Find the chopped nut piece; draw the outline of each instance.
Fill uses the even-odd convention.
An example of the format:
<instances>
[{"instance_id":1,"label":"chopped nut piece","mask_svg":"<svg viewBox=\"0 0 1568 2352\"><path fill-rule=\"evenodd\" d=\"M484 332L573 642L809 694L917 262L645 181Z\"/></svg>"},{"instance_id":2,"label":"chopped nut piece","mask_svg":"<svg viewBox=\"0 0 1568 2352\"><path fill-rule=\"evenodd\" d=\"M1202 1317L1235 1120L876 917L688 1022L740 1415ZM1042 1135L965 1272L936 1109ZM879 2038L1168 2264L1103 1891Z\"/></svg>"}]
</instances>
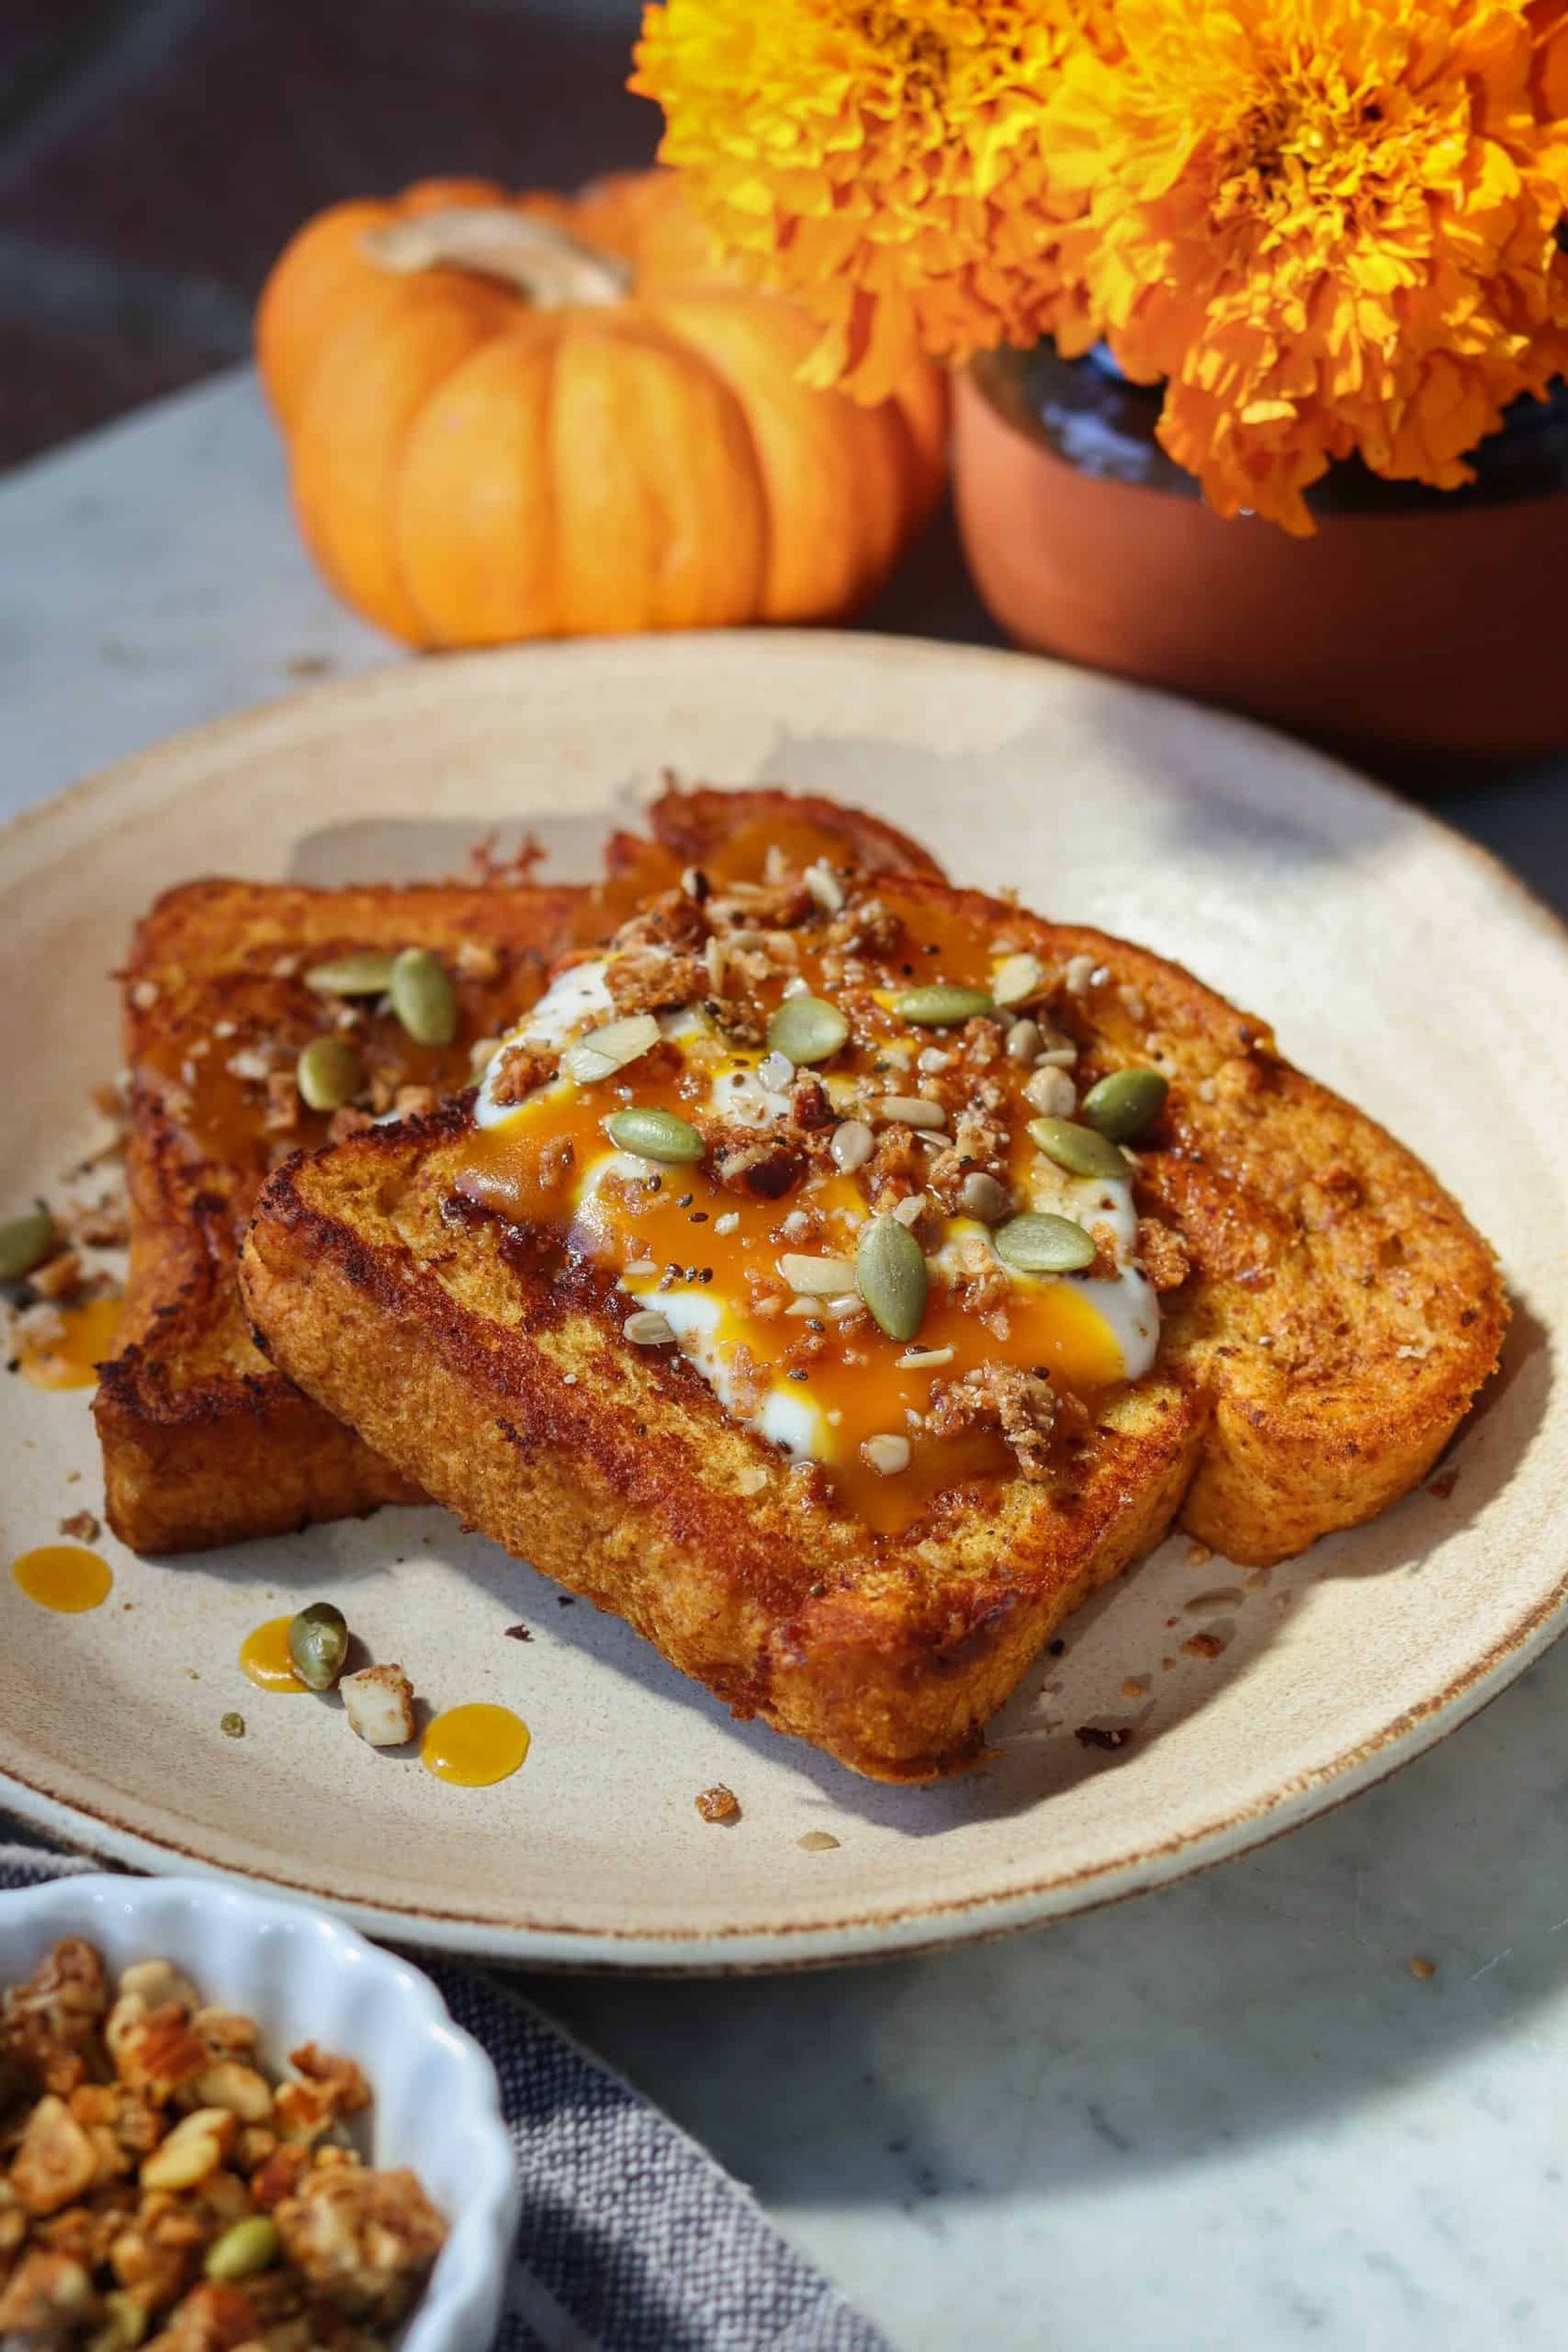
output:
<instances>
[{"instance_id":1,"label":"chopped nut piece","mask_svg":"<svg viewBox=\"0 0 1568 2352\"><path fill-rule=\"evenodd\" d=\"M205 2107L223 2109L237 2116L243 2124L266 2123L272 2114L273 2098L270 2084L258 2071L230 2057L220 2058L196 2078L190 2087Z\"/></svg>"},{"instance_id":2,"label":"chopped nut piece","mask_svg":"<svg viewBox=\"0 0 1568 2352\"><path fill-rule=\"evenodd\" d=\"M36 2216L52 2214L83 2195L94 2180L97 2165L93 2143L63 2098L51 2094L39 2100L32 2110L8 2175L9 2184L24 2211Z\"/></svg>"},{"instance_id":3,"label":"chopped nut piece","mask_svg":"<svg viewBox=\"0 0 1568 2352\"><path fill-rule=\"evenodd\" d=\"M414 1737L415 1725L412 1685L399 1664L375 1665L343 1678L338 1686L352 1730L368 1744L378 1747L404 1744Z\"/></svg>"},{"instance_id":4,"label":"chopped nut piece","mask_svg":"<svg viewBox=\"0 0 1568 2352\"><path fill-rule=\"evenodd\" d=\"M238 2127L236 2115L220 2107L201 2107L182 2118L162 2143L142 2164L139 2178L144 2189L172 2191L190 2188L216 2171L232 2145Z\"/></svg>"},{"instance_id":5,"label":"chopped nut piece","mask_svg":"<svg viewBox=\"0 0 1568 2352\"><path fill-rule=\"evenodd\" d=\"M1182 1236L1160 1221L1145 1217L1137 1220L1136 1258L1158 1294L1165 1295L1182 1287L1192 1272L1191 1259Z\"/></svg>"},{"instance_id":6,"label":"chopped nut piece","mask_svg":"<svg viewBox=\"0 0 1568 2352\"><path fill-rule=\"evenodd\" d=\"M9 2345L14 2341L25 2352L27 2347L56 2344L70 2339L89 2317L94 2301L90 2273L81 2263L60 2253L40 2248L26 2253L0 2294L0 2337Z\"/></svg>"},{"instance_id":7,"label":"chopped nut piece","mask_svg":"<svg viewBox=\"0 0 1568 2352\"><path fill-rule=\"evenodd\" d=\"M723 1823L737 1821L741 1815L741 1807L734 1793L726 1785L716 1784L699 1794L695 1801L697 1810L704 1820L710 1823Z\"/></svg>"},{"instance_id":8,"label":"chopped nut piece","mask_svg":"<svg viewBox=\"0 0 1568 2352\"><path fill-rule=\"evenodd\" d=\"M150 2009L174 2004L192 2013L198 2007L198 1996L189 1980L167 1960L155 1959L130 1965L121 1973L117 1988L119 1996L134 1995Z\"/></svg>"},{"instance_id":9,"label":"chopped nut piece","mask_svg":"<svg viewBox=\"0 0 1568 2352\"><path fill-rule=\"evenodd\" d=\"M911 1446L908 1439L899 1434L887 1433L868 1438L861 1446L861 1454L870 1467L882 1475L892 1476L901 1474L908 1468L911 1457Z\"/></svg>"},{"instance_id":10,"label":"chopped nut piece","mask_svg":"<svg viewBox=\"0 0 1568 2352\"><path fill-rule=\"evenodd\" d=\"M101 1524L93 1512L83 1509L62 1519L59 1524L60 1534L85 1544L91 1544L97 1541L101 1533Z\"/></svg>"},{"instance_id":11,"label":"chopped nut piece","mask_svg":"<svg viewBox=\"0 0 1568 2352\"><path fill-rule=\"evenodd\" d=\"M81 1258L75 1250L68 1248L60 1250L31 1272L27 1279L30 1289L43 1299L57 1301L69 1298L80 1288L84 1271Z\"/></svg>"},{"instance_id":12,"label":"chopped nut piece","mask_svg":"<svg viewBox=\"0 0 1568 2352\"><path fill-rule=\"evenodd\" d=\"M81 1208L74 1218L74 1235L78 1242L91 1248L110 1249L122 1248L127 1243L129 1231L127 1205L122 1197Z\"/></svg>"},{"instance_id":13,"label":"chopped nut piece","mask_svg":"<svg viewBox=\"0 0 1568 2352\"><path fill-rule=\"evenodd\" d=\"M1070 1118L1077 1104L1077 1091L1064 1071L1048 1065L1037 1069L1025 1084L1024 1093L1028 1101L1043 1114L1049 1117Z\"/></svg>"},{"instance_id":14,"label":"chopped nut piece","mask_svg":"<svg viewBox=\"0 0 1568 2352\"><path fill-rule=\"evenodd\" d=\"M501 975L503 959L499 951L488 943L465 939L458 944L454 959L457 971L461 977L484 984L492 983Z\"/></svg>"},{"instance_id":15,"label":"chopped nut piece","mask_svg":"<svg viewBox=\"0 0 1568 2352\"><path fill-rule=\"evenodd\" d=\"M293 1071L278 1070L270 1072L266 1081L267 1103L263 1118L264 1131L269 1134L292 1134L300 1127L302 1104L297 1082Z\"/></svg>"},{"instance_id":16,"label":"chopped nut piece","mask_svg":"<svg viewBox=\"0 0 1568 2352\"><path fill-rule=\"evenodd\" d=\"M414 2172L405 2169L381 2174L346 2167L313 2173L301 2180L297 2193L278 2204L274 2215L288 2259L327 2300L355 2317L390 2325L409 2310L445 2241L446 2230Z\"/></svg>"}]
</instances>

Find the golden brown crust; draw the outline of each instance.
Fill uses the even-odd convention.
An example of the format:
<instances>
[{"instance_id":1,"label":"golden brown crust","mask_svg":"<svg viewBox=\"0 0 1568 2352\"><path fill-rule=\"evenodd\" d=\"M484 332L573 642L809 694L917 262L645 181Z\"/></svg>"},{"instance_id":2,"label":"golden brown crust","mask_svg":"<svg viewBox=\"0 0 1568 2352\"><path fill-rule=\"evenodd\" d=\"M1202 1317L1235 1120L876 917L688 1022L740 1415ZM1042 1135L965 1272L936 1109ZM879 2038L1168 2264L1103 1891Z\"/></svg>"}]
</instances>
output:
<instances>
[{"instance_id":1,"label":"golden brown crust","mask_svg":"<svg viewBox=\"0 0 1568 2352\"><path fill-rule=\"evenodd\" d=\"M899 1538L878 1538L813 1500L812 1484L728 1418L692 1368L621 1345L614 1299L582 1270L540 1280L493 1223L473 1220L457 1248L444 1215L465 1114L379 1133L279 1171L262 1196L242 1276L253 1312L292 1374L470 1522L629 1622L742 1714L759 1714L874 1778L917 1780L975 1755L986 1721L1070 1608L1157 1541L1176 1512L1197 1536L1241 1561L1275 1560L1384 1506L1420 1477L1494 1366L1507 1312L1491 1251L1424 1167L1370 1120L1281 1061L1267 1029L1163 959L1092 931L1047 923L928 879L900 878L900 895L947 901L1065 976L1052 1010L1077 1041L1085 1079L1130 1062L1156 1063L1171 1079L1170 1105L1141 1158L1140 1204L1175 1229L1195 1271L1169 1299L1157 1372L1109 1398L1053 1483L1008 1479L986 1491L984 1511L956 1494Z\"/></svg>"},{"instance_id":2,"label":"golden brown crust","mask_svg":"<svg viewBox=\"0 0 1568 2352\"><path fill-rule=\"evenodd\" d=\"M464 1012L457 1050L461 1071L468 1044L508 1029L537 996L548 966L576 942L599 937L619 919L618 896L656 886L702 858L760 861L766 839L810 828L862 866L940 871L924 851L866 813L770 789L734 794L669 787L647 813L652 837L616 835L608 863L617 894L567 887L434 885L333 890L203 879L163 894L138 927L123 976L125 1056L132 1078L129 1144L130 1265L120 1351L104 1371L94 1409L104 1456L107 1518L120 1539L141 1553L172 1553L276 1534L421 1496L418 1488L269 1365L254 1347L235 1284L239 1240L267 1167L292 1146L327 1140L325 1123L301 1121L292 1084L292 1055L322 1024L322 1002L304 986L303 971L351 949L427 945L449 960ZM218 1119L200 1117L188 1072L243 1054L261 1041L270 1072L222 1087ZM393 1058L379 1070L389 1108L412 1107Z\"/></svg>"},{"instance_id":3,"label":"golden brown crust","mask_svg":"<svg viewBox=\"0 0 1568 2352\"><path fill-rule=\"evenodd\" d=\"M242 1278L252 1312L301 1386L355 1420L392 1459L414 1462L427 1491L544 1571L621 1616L733 1707L809 1739L874 1778L917 1780L974 1757L989 1714L1067 1609L1159 1535L1191 1474L1207 1407L1169 1380L1152 1380L1110 1405L1091 1444L1067 1461L1049 1500L1017 1480L982 1524L950 1498L898 1542L878 1541L814 1500L811 1483L726 1417L691 1368L621 1345L618 1310L591 1278L530 1282L493 1222L475 1223L457 1251L442 1221L442 1153L461 1139L464 1113L454 1110L411 1128L381 1130L316 1159L291 1160L269 1185L246 1247Z\"/></svg>"}]
</instances>

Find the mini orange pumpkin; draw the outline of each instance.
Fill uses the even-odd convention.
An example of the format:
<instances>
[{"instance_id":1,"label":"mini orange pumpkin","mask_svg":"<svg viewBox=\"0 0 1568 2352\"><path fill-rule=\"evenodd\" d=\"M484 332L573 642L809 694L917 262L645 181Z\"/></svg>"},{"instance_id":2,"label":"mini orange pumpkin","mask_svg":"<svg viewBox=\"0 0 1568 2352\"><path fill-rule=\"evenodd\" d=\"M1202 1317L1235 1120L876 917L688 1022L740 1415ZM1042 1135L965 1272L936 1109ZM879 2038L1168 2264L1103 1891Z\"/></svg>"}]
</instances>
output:
<instances>
[{"instance_id":1,"label":"mini orange pumpkin","mask_svg":"<svg viewBox=\"0 0 1568 2352\"><path fill-rule=\"evenodd\" d=\"M932 508L945 468L946 381L922 366L889 402L869 408L797 380L815 330L788 302L729 280L672 176L659 172L612 178L577 198L509 197L488 182L425 181L394 201L343 203L307 223L278 260L263 294L257 323L259 365L290 450L293 498L305 540L330 583L358 611L414 647L456 647L541 636L840 618L878 587Z\"/></svg>"}]
</instances>

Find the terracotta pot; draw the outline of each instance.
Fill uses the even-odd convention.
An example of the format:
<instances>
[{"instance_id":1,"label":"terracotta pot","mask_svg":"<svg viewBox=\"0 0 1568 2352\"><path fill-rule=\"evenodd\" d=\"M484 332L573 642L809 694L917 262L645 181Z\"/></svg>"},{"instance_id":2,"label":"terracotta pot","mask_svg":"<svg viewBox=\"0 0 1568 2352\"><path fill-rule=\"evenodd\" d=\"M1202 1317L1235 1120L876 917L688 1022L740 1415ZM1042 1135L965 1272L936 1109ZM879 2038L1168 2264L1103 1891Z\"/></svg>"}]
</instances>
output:
<instances>
[{"instance_id":1,"label":"terracotta pot","mask_svg":"<svg viewBox=\"0 0 1568 2352\"><path fill-rule=\"evenodd\" d=\"M1523 404L1477 455L1481 477L1471 489L1447 494L1377 481L1358 466L1339 467L1312 496L1319 534L1299 541L1257 519L1220 520L1152 440L1159 393L1126 383L1106 361L1064 362L1048 346L986 357L959 380L956 418L956 510L977 588L1000 624L1020 644L1263 716L1317 736L1375 749L1494 756L1540 752L1568 744L1568 397Z\"/></svg>"}]
</instances>

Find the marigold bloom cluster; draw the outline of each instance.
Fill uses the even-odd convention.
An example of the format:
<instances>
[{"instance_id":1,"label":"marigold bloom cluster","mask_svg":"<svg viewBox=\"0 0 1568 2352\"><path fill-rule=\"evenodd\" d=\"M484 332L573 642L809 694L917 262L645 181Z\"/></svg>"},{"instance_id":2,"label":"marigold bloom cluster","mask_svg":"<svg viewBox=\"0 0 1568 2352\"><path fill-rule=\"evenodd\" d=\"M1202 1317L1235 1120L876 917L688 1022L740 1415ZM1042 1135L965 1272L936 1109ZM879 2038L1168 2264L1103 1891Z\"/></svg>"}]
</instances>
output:
<instances>
[{"instance_id":1,"label":"marigold bloom cluster","mask_svg":"<svg viewBox=\"0 0 1568 2352\"><path fill-rule=\"evenodd\" d=\"M1568 258L1558 232L1568 206L1568 0L990 0L856 6L837 0L668 0L647 11L636 84L665 108L664 149L727 246L808 307L823 327L812 373L880 398L917 348L951 359L1052 332L1070 355L1102 338L1130 377L1166 384L1159 438L1223 514L1256 511L1300 533L1313 527L1303 495L1335 460L1358 454L1376 473L1452 488L1469 477L1466 457L1522 393L1540 393L1568 367Z\"/></svg>"}]
</instances>

